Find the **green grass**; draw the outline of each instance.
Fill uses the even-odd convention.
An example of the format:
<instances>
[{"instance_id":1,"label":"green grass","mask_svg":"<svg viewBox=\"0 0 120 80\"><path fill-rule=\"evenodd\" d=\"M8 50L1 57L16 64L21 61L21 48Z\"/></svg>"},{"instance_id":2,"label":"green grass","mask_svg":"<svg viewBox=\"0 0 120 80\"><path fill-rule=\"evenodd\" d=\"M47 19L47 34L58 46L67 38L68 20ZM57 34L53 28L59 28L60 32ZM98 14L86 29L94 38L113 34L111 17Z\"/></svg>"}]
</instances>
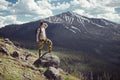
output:
<instances>
[{"instance_id":1,"label":"green grass","mask_svg":"<svg viewBox=\"0 0 120 80\"><path fill-rule=\"evenodd\" d=\"M83 52L62 50L59 51L53 51L52 54L59 56L61 62L60 67L61 68L66 72L70 74L67 74L69 75L63 74L62 75L63 80L84 80L84 77L80 74L83 72L101 72L108 71L116 74L114 75L118 77L112 80L119 80L119 78L117 73L118 67L114 66L111 64L93 55L84 54ZM15 51L19 51L18 52L23 58L25 52L26 53L30 53L34 55L36 57L30 57L30 64L29 64L18 59L13 58L9 56L1 56L0 54L0 60L1 58L2 62L0 62L0 80L26 80L26 78L29 78L33 80L45 80L45 79L42 75L42 73L47 69L42 67L37 69L38 70L31 69L34 68L32 64L38 57L38 50L34 50L24 49L18 48L13 45L6 44L3 39L0 39L0 45L4 46L8 49L9 53L10 54L11 54ZM116 70L116 72L112 72ZM76 78L79 77L80 79ZM44 50L43 53L45 52ZM30 68L31 67L33 68Z\"/></svg>"},{"instance_id":2,"label":"green grass","mask_svg":"<svg viewBox=\"0 0 120 80\"><path fill-rule=\"evenodd\" d=\"M108 72L108 73L110 72L112 76L112 69L114 72L116 68L117 69L119 68L115 66L114 65L99 58L97 58L93 55L87 55L81 52L74 51L70 52L72 51L53 51L52 53L60 57L61 61L61 63L60 67L65 71L69 73L74 76L81 78L81 75L83 79L83 76L80 74L85 73L98 72L102 73L100 72ZM29 50L37 54L39 52L36 50ZM65 80L69 80L68 76L67 78L66 76ZM64 74L63 78L65 76ZM44 50L43 53L45 52Z\"/></svg>"},{"instance_id":3,"label":"green grass","mask_svg":"<svg viewBox=\"0 0 120 80\"><path fill-rule=\"evenodd\" d=\"M4 56L0 56L0 59L2 59L2 62L0 64L0 73L4 76L0 79L3 80L26 80L26 78L29 78L33 80L41 80L39 79L44 80L45 80L42 76L42 75L39 71L35 71L30 68L26 67L26 64L21 62L16 59L9 58L5 56L3 57ZM23 76L26 75L28 76Z\"/></svg>"},{"instance_id":4,"label":"green grass","mask_svg":"<svg viewBox=\"0 0 120 80\"><path fill-rule=\"evenodd\" d=\"M30 80L28 79L33 80L46 80L44 76L43 78L43 73L45 72L46 68L40 67L41 68L36 68L32 65L34 61L38 58L38 51L36 50L31 50L19 48L15 47L13 44L9 44L4 42L4 39L0 39L0 45L4 46L8 51L9 56L8 54L8 56L0 54L0 61L1 59L0 66L0 80ZM71 75L62 74L62 79L65 80L79 80L78 78L74 77ZM30 57L29 58L28 62L24 61L21 60L22 56L23 58L25 57L25 53L30 53L34 56ZM19 54L19 60L18 58L14 58L9 55L11 54L15 51L17 51ZM62 55L57 52L53 52L53 54L58 55L62 57ZM44 50L43 53L45 52Z\"/></svg>"},{"instance_id":5,"label":"green grass","mask_svg":"<svg viewBox=\"0 0 120 80\"><path fill-rule=\"evenodd\" d=\"M81 80L77 78L69 74L70 75L67 75L63 74L62 76L63 80Z\"/></svg>"}]
</instances>

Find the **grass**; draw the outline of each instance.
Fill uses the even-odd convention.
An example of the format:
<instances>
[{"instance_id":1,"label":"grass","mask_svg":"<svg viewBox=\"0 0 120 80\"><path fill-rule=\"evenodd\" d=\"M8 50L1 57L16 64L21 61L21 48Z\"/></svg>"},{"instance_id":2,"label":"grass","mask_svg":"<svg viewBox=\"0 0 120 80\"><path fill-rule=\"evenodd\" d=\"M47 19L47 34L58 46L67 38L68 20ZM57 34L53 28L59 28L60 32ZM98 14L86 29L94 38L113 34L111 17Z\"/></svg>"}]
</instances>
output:
<instances>
[{"instance_id":1,"label":"grass","mask_svg":"<svg viewBox=\"0 0 120 80\"><path fill-rule=\"evenodd\" d=\"M87 75L91 75L92 72L92 75L98 75L98 76L104 73L107 74L114 75L114 72L117 77L118 76L120 75L115 73L119 73L119 71L117 71L118 69L119 68L114 65L108 62L96 57L93 55L87 55L81 52L74 51L70 52L72 51L53 51L52 53L60 57L61 61L61 63L60 67L65 71L69 73L74 76L78 77L82 80L86 79L84 77ZM62 76L67 78L63 78L66 80L70 80L68 76L66 77L66 75L64 75ZM29 50L37 54L39 52L36 50ZM120 78L116 79L116 77L113 77L113 80L120 80L118 79ZM105 77L103 76L105 75L101 76L101 77ZM78 79L74 79L72 80L76 80ZM43 53L45 52L44 50Z\"/></svg>"},{"instance_id":2,"label":"grass","mask_svg":"<svg viewBox=\"0 0 120 80\"><path fill-rule=\"evenodd\" d=\"M0 56L0 57L2 60L2 62L0 64L0 72L3 76L1 80L27 80L25 79L29 78L33 80L41 80L39 79L44 80L45 80L42 76L42 75L39 71L35 71L25 66L25 64L17 60L11 58Z\"/></svg>"},{"instance_id":3,"label":"grass","mask_svg":"<svg viewBox=\"0 0 120 80\"><path fill-rule=\"evenodd\" d=\"M93 76L94 74L94 72L101 72L99 73L100 75L102 71L103 73L101 74L103 75L102 78L104 78L103 72L105 75L105 78L107 74L111 75L115 74L114 75L112 80L120 80L119 76L120 74L118 70L118 67L114 66L114 65L107 62L93 55L84 54L83 52L71 51L67 51L61 50L59 51L53 51L52 53L58 56L61 60L60 68L62 68L66 73L67 71L68 75L64 74L62 74L62 76L63 80L85 80L85 76L83 75L89 75L89 72L91 75L91 71ZM9 57L11 56L6 56L0 55L0 60L1 58L2 62L0 62L0 80L25 80L31 78L29 79L36 80L45 80L45 79L42 75L42 73L47 69L42 67L36 70L33 66L32 64L38 57L38 50L34 50L24 49L18 48L13 45L8 44L4 43L4 40L2 39L0 39L0 47L1 45L5 47L6 47L9 53L10 54L11 54L15 51L19 51L17 52L21 55L20 56L24 57L24 53L30 53L34 55L36 57L30 57L30 63L25 62L15 58ZM105 72L112 72L106 74ZM103 79L101 80L105 80L107 79ZM76 78L79 77L80 79ZM110 76L107 77L110 78ZM45 52L44 50L43 53Z\"/></svg>"},{"instance_id":4,"label":"grass","mask_svg":"<svg viewBox=\"0 0 120 80\"><path fill-rule=\"evenodd\" d=\"M64 80L81 80L75 77L70 75L71 74L67 75L63 74L62 77Z\"/></svg>"},{"instance_id":5,"label":"grass","mask_svg":"<svg viewBox=\"0 0 120 80\"><path fill-rule=\"evenodd\" d=\"M15 46L11 44L6 43L5 44L4 39L0 39L0 45L4 46L8 51L9 56L8 54L8 56L0 54L0 61L1 59L0 64L0 80L46 80L44 76L43 75L44 71L45 73L46 68L40 67L41 68L36 68L32 65L33 63L37 58L38 52L35 50L30 50L19 48L18 48ZM65 80L79 80L78 78L71 75L62 74L62 79ZM29 62L23 61L22 62L21 58L24 58L25 53L30 53L34 56L30 57L29 58ZM17 51L19 54L19 60L18 58L14 58L9 55L11 54L15 51ZM53 54L58 55L62 57L62 55L57 52L53 52ZM44 50L43 52L45 52Z\"/></svg>"},{"instance_id":6,"label":"grass","mask_svg":"<svg viewBox=\"0 0 120 80\"><path fill-rule=\"evenodd\" d=\"M40 69L36 70L35 71L33 66L32 65L32 61L31 63L25 62L19 59L11 57L10 55L11 54L15 51L17 51L20 55L19 55L21 59L21 55L24 57L25 56L23 56L25 52L28 53L30 53L20 48L15 47L13 44L9 44L4 42L4 39L0 39L0 45L6 49L7 50L9 51L7 52L9 55L8 56L4 55L3 56L0 52L0 60L1 58L0 67L0 80L26 80L30 79L35 80L45 80L44 76L43 78L41 71L40 73ZM30 60L34 60L34 56L33 58Z\"/></svg>"}]
</instances>

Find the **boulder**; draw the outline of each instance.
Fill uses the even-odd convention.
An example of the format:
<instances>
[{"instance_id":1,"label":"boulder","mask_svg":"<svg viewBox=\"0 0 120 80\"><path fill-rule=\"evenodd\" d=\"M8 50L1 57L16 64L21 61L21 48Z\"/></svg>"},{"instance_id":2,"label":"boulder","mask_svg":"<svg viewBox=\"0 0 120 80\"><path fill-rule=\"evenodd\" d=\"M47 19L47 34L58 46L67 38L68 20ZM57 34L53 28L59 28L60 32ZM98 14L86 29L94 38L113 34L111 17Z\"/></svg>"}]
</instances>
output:
<instances>
[{"instance_id":1,"label":"boulder","mask_svg":"<svg viewBox=\"0 0 120 80\"><path fill-rule=\"evenodd\" d=\"M52 66L53 67L58 68L60 64L60 60L58 56L57 58L57 56L52 54L53 53L43 53L46 54L41 57L42 58L37 59L34 63L35 66L37 67L41 66L46 67Z\"/></svg>"},{"instance_id":2,"label":"boulder","mask_svg":"<svg viewBox=\"0 0 120 80\"><path fill-rule=\"evenodd\" d=\"M2 61L2 59L0 59L0 64Z\"/></svg>"},{"instance_id":3,"label":"boulder","mask_svg":"<svg viewBox=\"0 0 120 80\"><path fill-rule=\"evenodd\" d=\"M4 41L5 43L11 45L15 45L7 38L5 38Z\"/></svg>"},{"instance_id":4,"label":"boulder","mask_svg":"<svg viewBox=\"0 0 120 80\"><path fill-rule=\"evenodd\" d=\"M16 51L14 51L13 54L10 55L15 58L19 58L19 53Z\"/></svg>"},{"instance_id":5,"label":"boulder","mask_svg":"<svg viewBox=\"0 0 120 80\"><path fill-rule=\"evenodd\" d=\"M61 75L59 69L57 69L53 67L49 67L44 73L44 76L49 80L62 80Z\"/></svg>"},{"instance_id":6,"label":"boulder","mask_svg":"<svg viewBox=\"0 0 120 80\"><path fill-rule=\"evenodd\" d=\"M0 46L0 54L4 55L8 55L8 50L4 47Z\"/></svg>"}]
</instances>

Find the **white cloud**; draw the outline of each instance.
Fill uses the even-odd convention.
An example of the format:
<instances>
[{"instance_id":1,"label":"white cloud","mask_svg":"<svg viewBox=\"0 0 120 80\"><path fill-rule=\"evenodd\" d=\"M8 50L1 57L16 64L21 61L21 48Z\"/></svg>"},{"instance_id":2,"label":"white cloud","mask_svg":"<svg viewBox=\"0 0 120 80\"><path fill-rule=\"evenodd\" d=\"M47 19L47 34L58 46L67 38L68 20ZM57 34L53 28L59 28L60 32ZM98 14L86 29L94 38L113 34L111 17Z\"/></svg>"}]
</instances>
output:
<instances>
[{"instance_id":1,"label":"white cloud","mask_svg":"<svg viewBox=\"0 0 120 80\"><path fill-rule=\"evenodd\" d=\"M71 5L75 7L86 8L90 8L91 6L91 4L86 0L72 0L70 3Z\"/></svg>"},{"instance_id":2,"label":"white cloud","mask_svg":"<svg viewBox=\"0 0 120 80\"><path fill-rule=\"evenodd\" d=\"M15 4L14 4L12 8L14 10L12 11L16 13L14 14L24 15L28 14L29 15L41 15L47 17L45 16L49 16L53 15L51 10L46 8L46 9L41 8L43 7L38 6L38 4L33 0L28 0L30 1L26 0L20 0Z\"/></svg>"},{"instance_id":3,"label":"white cloud","mask_svg":"<svg viewBox=\"0 0 120 80\"><path fill-rule=\"evenodd\" d=\"M76 14L84 15L84 10L79 9L76 9L72 12L78 13Z\"/></svg>"},{"instance_id":4,"label":"white cloud","mask_svg":"<svg viewBox=\"0 0 120 80\"><path fill-rule=\"evenodd\" d=\"M50 9L55 10L64 10L69 8L70 6L70 4L66 2L60 3L58 1L57 6L52 6L52 8Z\"/></svg>"},{"instance_id":5,"label":"white cloud","mask_svg":"<svg viewBox=\"0 0 120 80\"><path fill-rule=\"evenodd\" d=\"M98 18L105 18L111 20L115 22L119 22L120 24L120 14L117 14L116 10L115 12L115 8L120 8L120 0L105 0L107 1L101 0L71 0L68 2L64 2L66 1L61 2L61 0L30 0L19 0L15 3L11 3L5 0L0 0L0 11L4 11L2 12L0 12L0 26L2 26L15 23L23 23L38 20L42 18L47 18L45 17L53 16L55 14L54 12L58 13L59 12L70 10L84 16Z\"/></svg>"},{"instance_id":6,"label":"white cloud","mask_svg":"<svg viewBox=\"0 0 120 80\"><path fill-rule=\"evenodd\" d=\"M2 21L0 21L0 25L1 23L0 27L4 26L5 25L17 23L21 23L37 20L43 18L48 17L53 15L52 10L51 10L47 7L46 6L43 10L42 5L38 5L34 0L17 0L19 1L14 4L12 4L4 0L1 0L0 3L1 4L5 4L1 6L0 4L0 10L4 10L3 9L7 11L9 13L5 14L2 13L0 14L4 16L0 16L0 19L2 19ZM8 4L11 4L11 6L8 6ZM44 3L43 5L45 5ZM29 21L28 19L29 17Z\"/></svg>"},{"instance_id":7,"label":"white cloud","mask_svg":"<svg viewBox=\"0 0 120 80\"><path fill-rule=\"evenodd\" d=\"M16 16L11 15L7 16L4 16L6 17L0 16L0 27L2 27L9 24L15 24L16 22Z\"/></svg>"},{"instance_id":8,"label":"white cloud","mask_svg":"<svg viewBox=\"0 0 120 80\"><path fill-rule=\"evenodd\" d=\"M45 0L41 1L43 0L40 0L36 2L38 6L42 9L51 9L52 6L49 1Z\"/></svg>"},{"instance_id":9,"label":"white cloud","mask_svg":"<svg viewBox=\"0 0 120 80\"><path fill-rule=\"evenodd\" d=\"M120 7L120 0L113 0L115 1L111 0L107 0L110 1L105 5L107 6L116 8Z\"/></svg>"},{"instance_id":10,"label":"white cloud","mask_svg":"<svg viewBox=\"0 0 120 80\"><path fill-rule=\"evenodd\" d=\"M40 1L42 0L38 1L37 0L37 5L38 3L39 7L41 7L41 9L45 9L56 10L64 10L70 7L70 4L66 2L60 3L61 2L57 2L56 6L55 4L51 4L53 3L51 2L55 0L49 1L51 0L46 1L48 0Z\"/></svg>"},{"instance_id":11,"label":"white cloud","mask_svg":"<svg viewBox=\"0 0 120 80\"><path fill-rule=\"evenodd\" d=\"M107 13L105 14L97 15L98 18L104 18L109 20L112 21L119 23L120 23L120 15L119 14Z\"/></svg>"},{"instance_id":12,"label":"white cloud","mask_svg":"<svg viewBox=\"0 0 120 80\"><path fill-rule=\"evenodd\" d=\"M9 3L8 2L4 0L0 0L0 11L3 10L7 10L7 7Z\"/></svg>"},{"instance_id":13,"label":"white cloud","mask_svg":"<svg viewBox=\"0 0 120 80\"><path fill-rule=\"evenodd\" d=\"M120 0L113 0L115 1L111 0L105 0L107 1L101 0L88 0L90 1L86 0L72 0L71 3L72 6L73 4L73 12L75 12L82 15L89 17L98 18L103 18L116 22L120 23L120 15L118 14L116 14L115 8L118 8L120 5L117 4L120 4Z\"/></svg>"}]
</instances>

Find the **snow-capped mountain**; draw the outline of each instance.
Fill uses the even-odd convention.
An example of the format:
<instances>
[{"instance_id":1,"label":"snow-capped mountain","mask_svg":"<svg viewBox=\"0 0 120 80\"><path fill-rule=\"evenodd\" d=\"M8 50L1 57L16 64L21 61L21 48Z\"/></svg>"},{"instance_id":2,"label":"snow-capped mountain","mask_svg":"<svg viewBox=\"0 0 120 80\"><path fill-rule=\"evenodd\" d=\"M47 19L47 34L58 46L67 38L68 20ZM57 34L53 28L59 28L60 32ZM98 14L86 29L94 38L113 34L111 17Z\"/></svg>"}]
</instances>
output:
<instances>
[{"instance_id":1,"label":"snow-capped mountain","mask_svg":"<svg viewBox=\"0 0 120 80\"><path fill-rule=\"evenodd\" d=\"M66 48L74 50L78 50L86 53L99 54L99 55L104 54L106 58L108 57L112 57L113 60L113 56L108 55L108 54L112 54L115 53L120 56L120 54L118 54L120 51L120 24L115 23L104 19L90 18L83 16L77 14L72 12L66 12L64 13L46 18L38 21L28 23L20 25L9 25L0 29L0 36L3 37L7 37L24 45L30 48L36 47L36 35L35 37L36 29L38 28L41 21L47 22L49 26L46 31L47 31L47 36L52 40L55 47L59 47ZM118 60L118 57L117 59L114 60Z\"/></svg>"}]
</instances>

